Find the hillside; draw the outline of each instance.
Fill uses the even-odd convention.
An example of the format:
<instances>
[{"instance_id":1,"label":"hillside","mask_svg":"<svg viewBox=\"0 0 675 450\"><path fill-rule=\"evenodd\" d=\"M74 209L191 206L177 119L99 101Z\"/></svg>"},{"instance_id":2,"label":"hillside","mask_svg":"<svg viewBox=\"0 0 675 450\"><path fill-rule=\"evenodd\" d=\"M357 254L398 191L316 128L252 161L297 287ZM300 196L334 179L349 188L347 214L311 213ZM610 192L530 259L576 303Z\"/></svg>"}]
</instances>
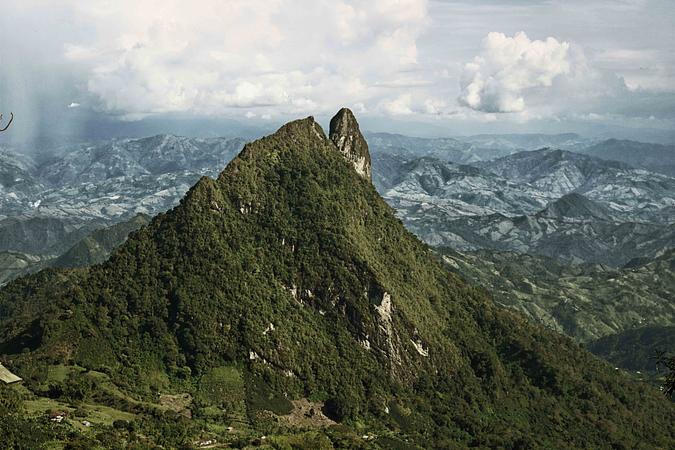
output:
<instances>
[{"instance_id":1,"label":"hillside","mask_svg":"<svg viewBox=\"0 0 675 450\"><path fill-rule=\"evenodd\" d=\"M591 342L587 345L590 351L608 360L613 364L630 370L654 374L659 372L656 363L655 356L660 352L671 352L675 345L675 326L659 326L653 325L644 327L627 330L621 333L604 337ZM662 367L660 375L664 375Z\"/></svg>"},{"instance_id":2,"label":"hillside","mask_svg":"<svg viewBox=\"0 0 675 450\"><path fill-rule=\"evenodd\" d=\"M669 225L630 222L622 223L583 218L547 217L543 214L511 218L498 214L447 220L434 209L430 208L427 220L418 220L414 217L403 217L407 227L432 245L447 246L462 251L471 251L483 249L531 254L557 259L566 264L599 263L619 268L634 258L657 258L673 247L675 240L675 224ZM417 209L416 214L423 212Z\"/></svg>"},{"instance_id":3,"label":"hillside","mask_svg":"<svg viewBox=\"0 0 675 450\"><path fill-rule=\"evenodd\" d=\"M238 446L267 444L272 448L435 448L502 447L507 448L672 447L675 407L649 386L639 384L583 350L570 339L531 324L525 318L495 305L483 290L471 287L449 272L427 247L407 231L370 183L365 144L351 112L343 109L332 123L329 138L311 117L286 124L272 135L247 145L215 180L204 176L173 210L158 216L134 234L103 264L86 269L46 271L13 282L0 291L0 360L25 381L24 389L3 388L2 393L12 412L0 421L4 435L16 442L27 439L79 440L84 447L117 443L178 447L208 438ZM91 420L98 435L69 417L61 427L41 422L38 404L77 408L71 416ZM92 412L102 405L108 408L104 419Z\"/></svg>"},{"instance_id":4,"label":"hillside","mask_svg":"<svg viewBox=\"0 0 675 450\"><path fill-rule=\"evenodd\" d=\"M103 262L109 257L111 252L125 241L129 233L136 230L150 221L150 217L140 214L127 221L121 222L112 226L96 229L59 255L37 255L12 251L0 252L0 286L20 276L36 272L48 267L57 267L68 268L85 267Z\"/></svg>"},{"instance_id":5,"label":"hillside","mask_svg":"<svg viewBox=\"0 0 675 450\"><path fill-rule=\"evenodd\" d=\"M593 219L603 221L611 221L616 219L613 215L611 210L601 203L590 200L580 194L574 193L569 193L552 202L544 209L536 214L538 216L551 218L588 220Z\"/></svg>"},{"instance_id":6,"label":"hillside","mask_svg":"<svg viewBox=\"0 0 675 450\"><path fill-rule=\"evenodd\" d=\"M1 286L22 275L36 271L43 267L44 263L50 260L34 255L16 252L0 252L0 286Z\"/></svg>"},{"instance_id":7,"label":"hillside","mask_svg":"<svg viewBox=\"0 0 675 450\"><path fill-rule=\"evenodd\" d=\"M494 295L496 302L520 311L534 321L585 343L609 336L648 326L675 326L675 305L672 300L675 296L675 249L658 258L646 261L639 265L617 269L601 265L565 265L552 258L507 252L482 251L461 253L447 248L437 249L453 269L472 282L486 287Z\"/></svg>"},{"instance_id":8,"label":"hillside","mask_svg":"<svg viewBox=\"0 0 675 450\"><path fill-rule=\"evenodd\" d=\"M607 139L590 146L582 150L582 153L606 160L620 161L635 167L671 176L675 176L675 146L639 142L629 140Z\"/></svg>"},{"instance_id":9,"label":"hillside","mask_svg":"<svg viewBox=\"0 0 675 450\"><path fill-rule=\"evenodd\" d=\"M92 231L105 225L105 222L99 219L84 221L77 217L34 217L28 218L20 217L0 220L0 251L7 252L18 252L51 257L61 254Z\"/></svg>"},{"instance_id":10,"label":"hillside","mask_svg":"<svg viewBox=\"0 0 675 450\"><path fill-rule=\"evenodd\" d=\"M147 215L142 214L138 214L130 220L116 224L110 227L96 230L77 243L66 252L55 259L50 266L64 268L70 268L85 267L101 263L107 260L113 250L126 240L127 236L132 232L149 223L150 219Z\"/></svg>"}]
</instances>

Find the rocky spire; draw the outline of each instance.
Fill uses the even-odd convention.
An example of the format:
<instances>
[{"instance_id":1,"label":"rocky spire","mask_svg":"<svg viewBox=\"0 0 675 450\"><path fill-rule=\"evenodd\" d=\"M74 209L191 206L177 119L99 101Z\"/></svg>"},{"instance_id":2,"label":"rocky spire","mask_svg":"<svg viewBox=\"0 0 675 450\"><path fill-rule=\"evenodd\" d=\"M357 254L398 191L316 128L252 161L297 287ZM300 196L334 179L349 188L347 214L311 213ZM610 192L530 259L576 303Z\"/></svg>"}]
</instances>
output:
<instances>
[{"instance_id":1,"label":"rocky spire","mask_svg":"<svg viewBox=\"0 0 675 450\"><path fill-rule=\"evenodd\" d=\"M371 160L367 143L360 131L358 123L352 112L347 108L343 108L330 120L330 127L329 138L348 161L352 163L358 174L372 182L371 173Z\"/></svg>"}]
</instances>

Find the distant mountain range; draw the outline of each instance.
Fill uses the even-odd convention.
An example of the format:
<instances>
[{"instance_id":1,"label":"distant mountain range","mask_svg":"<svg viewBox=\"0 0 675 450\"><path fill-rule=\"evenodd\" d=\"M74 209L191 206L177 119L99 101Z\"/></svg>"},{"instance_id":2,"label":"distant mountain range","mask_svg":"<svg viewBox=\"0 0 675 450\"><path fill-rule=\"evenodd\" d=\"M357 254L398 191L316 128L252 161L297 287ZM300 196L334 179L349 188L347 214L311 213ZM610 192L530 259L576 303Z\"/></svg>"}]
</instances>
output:
<instances>
[{"instance_id":1,"label":"distant mountain range","mask_svg":"<svg viewBox=\"0 0 675 450\"><path fill-rule=\"evenodd\" d=\"M675 145L664 145L647 143L625 140L609 139L590 146L584 149L583 153L606 160L614 160L623 162L636 167L671 176L675 176Z\"/></svg>"},{"instance_id":2,"label":"distant mountain range","mask_svg":"<svg viewBox=\"0 0 675 450\"><path fill-rule=\"evenodd\" d=\"M593 142L578 135L572 134L547 135L543 134L501 135L479 135L466 137L444 138L419 138L387 133L372 133L367 135L374 156L381 153L402 155L408 158L423 157L432 157L445 161L460 163L472 163L493 159L522 151L538 149L548 147L578 151L584 149Z\"/></svg>"},{"instance_id":3,"label":"distant mountain range","mask_svg":"<svg viewBox=\"0 0 675 450\"><path fill-rule=\"evenodd\" d=\"M141 212L152 214L165 210L172 205L199 176L213 174L214 168L227 163L245 143L242 139L195 139L166 135L141 139L109 141L91 145L79 145L62 156L47 159L38 163L3 152L0 156L6 163L0 166L0 180L8 180L2 184L6 193L0 214L8 217L77 216L89 218L115 219L121 215Z\"/></svg>"},{"instance_id":4,"label":"distant mountain range","mask_svg":"<svg viewBox=\"0 0 675 450\"><path fill-rule=\"evenodd\" d=\"M196 139L167 135L161 135L147 138L115 140L94 144L75 145L69 150L61 149L58 157L42 158L38 161L12 153L7 148L0 151L0 250L5 251L54 256L62 253L93 230L129 219L138 214L154 215L172 208L189 188L203 175L216 175L217 168L224 166L243 147L244 139Z\"/></svg>"},{"instance_id":5,"label":"distant mountain range","mask_svg":"<svg viewBox=\"0 0 675 450\"><path fill-rule=\"evenodd\" d=\"M367 135L374 155L380 153L404 155L408 159L425 156L434 157L441 160L458 163L472 163L489 160L525 151L549 148L572 151L605 160L622 162L636 168L641 168L652 172L675 176L675 145L669 145L614 139L588 139L573 133L559 134L513 134L465 136L450 138L419 138L387 133L372 133Z\"/></svg>"},{"instance_id":6,"label":"distant mountain range","mask_svg":"<svg viewBox=\"0 0 675 450\"><path fill-rule=\"evenodd\" d=\"M459 140L470 143L477 148L490 149L499 149L514 153L522 151L533 150L549 147L567 150L579 150L585 148L592 140L583 137L574 133L550 134L543 134L532 133L528 134L485 134L456 138Z\"/></svg>"},{"instance_id":7,"label":"distant mountain range","mask_svg":"<svg viewBox=\"0 0 675 450\"><path fill-rule=\"evenodd\" d=\"M374 184L412 230L432 245L448 245L460 250L487 248L555 256L569 262L597 261L618 266L637 256L653 257L672 245L672 225L675 215L675 180L665 175L635 169L625 163L604 160L575 152L592 154L604 158L616 156L634 164L641 161L649 166L668 168L670 147L626 141L591 141L574 134L550 135L483 135L457 138L427 139L380 133L368 135L372 151ZM2 148L0 154L0 251L50 258L58 256L96 229L130 219L137 214L153 215L173 207L192 184L204 175L215 176L214 168L224 166L244 144L244 139L202 139L160 135L141 139L119 139L93 144L80 144L58 151L58 156L34 160ZM533 149L543 145L567 149ZM635 154L656 155L642 159Z\"/></svg>"},{"instance_id":8,"label":"distant mountain range","mask_svg":"<svg viewBox=\"0 0 675 450\"><path fill-rule=\"evenodd\" d=\"M379 153L373 159L376 186L410 229L431 244L449 246L462 251L482 248L538 254L555 257L570 262L597 262L619 266L636 257L654 257L675 245L675 178L636 169L622 163L604 160L564 150L543 149L521 152L489 161L478 162L473 165L460 165L428 157L407 159L400 154Z\"/></svg>"},{"instance_id":9,"label":"distant mountain range","mask_svg":"<svg viewBox=\"0 0 675 450\"><path fill-rule=\"evenodd\" d=\"M54 160L49 160L36 169L38 177L53 187L89 182L95 182L120 177L137 177L147 175L160 175L184 171L214 172L213 167L218 167L230 161L246 142L242 139L200 139L181 137L170 135L160 135L146 138L126 140L115 140L89 146L85 146Z\"/></svg>"}]
</instances>

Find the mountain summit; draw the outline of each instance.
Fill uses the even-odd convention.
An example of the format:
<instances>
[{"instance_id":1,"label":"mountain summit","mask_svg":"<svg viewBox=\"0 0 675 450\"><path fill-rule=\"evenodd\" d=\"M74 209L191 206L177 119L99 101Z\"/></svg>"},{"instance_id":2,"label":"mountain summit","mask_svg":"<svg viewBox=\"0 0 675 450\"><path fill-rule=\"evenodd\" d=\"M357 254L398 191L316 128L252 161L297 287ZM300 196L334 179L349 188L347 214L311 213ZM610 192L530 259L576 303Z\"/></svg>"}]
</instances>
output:
<instances>
[{"instance_id":1,"label":"mountain summit","mask_svg":"<svg viewBox=\"0 0 675 450\"><path fill-rule=\"evenodd\" d=\"M371 163L371 159L367 143L360 131L358 123L351 110L347 108L343 108L330 120L330 128L329 137L348 161L352 162L358 174L370 181L372 180Z\"/></svg>"},{"instance_id":2,"label":"mountain summit","mask_svg":"<svg viewBox=\"0 0 675 450\"><path fill-rule=\"evenodd\" d=\"M538 216L544 217L565 219L565 218L590 220L595 219L606 221L612 220L611 211L602 204L589 199L582 195L574 192L565 195L551 202L545 209L538 213Z\"/></svg>"},{"instance_id":3,"label":"mountain summit","mask_svg":"<svg viewBox=\"0 0 675 450\"><path fill-rule=\"evenodd\" d=\"M654 389L640 384L579 348L572 340L528 323L527 319L497 306L487 294L450 273L430 249L406 230L369 181L367 148L352 114L345 109L332 120L330 139L311 117L286 124L273 134L248 144L215 180L205 176L193 186L178 206L131 235L107 262L87 269L46 271L19 279L0 290L0 361L24 380L23 391L0 390L0 407L11 406L10 414L0 414L0 435L19 440L4 442L8 448L40 448L42 444L18 445L27 435L44 438L45 442L72 439L70 435L35 418L39 404L54 409L77 405L76 413L106 432L81 434L81 448L98 448L112 442L173 448L213 439L236 448L259 444L263 434L271 448L659 448L673 448L675 408ZM82 428L78 419L71 434ZM101 420L101 411L114 417Z\"/></svg>"}]
</instances>

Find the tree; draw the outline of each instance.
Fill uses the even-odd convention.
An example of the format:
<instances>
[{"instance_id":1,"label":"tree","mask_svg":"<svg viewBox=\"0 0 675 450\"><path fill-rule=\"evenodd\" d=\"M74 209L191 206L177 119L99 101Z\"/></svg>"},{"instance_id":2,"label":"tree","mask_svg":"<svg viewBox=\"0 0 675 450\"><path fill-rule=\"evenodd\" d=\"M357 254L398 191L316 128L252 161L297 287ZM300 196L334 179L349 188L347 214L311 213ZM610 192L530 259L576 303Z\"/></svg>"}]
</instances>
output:
<instances>
[{"instance_id":1,"label":"tree","mask_svg":"<svg viewBox=\"0 0 675 450\"><path fill-rule=\"evenodd\" d=\"M13 113L10 112L10 117L9 121L5 127L4 128L0 128L0 132L3 132L7 130L11 124L13 120ZM1 123L3 115L4 114L0 113L0 123Z\"/></svg>"},{"instance_id":2,"label":"tree","mask_svg":"<svg viewBox=\"0 0 675 450\"><path fill-rule=\"evenodd\" d=\"M354 418L358 413L360 400L356 394L350 390L340 391L335 397L333 397L327 400L324 405L323 411L326 416L338 422Z\"/></svg>"},{"instance_id":3,"label":"tree","mask_svg":"<svg viewBox=\"0 0 675 450\"><path fill-rule=\"evenodd\" d=\"M663 391L666 396L672 396L675 392L675 356L668 356L664 351L657 356L656 364L657 362L657 367L663 365L668 372L665 377L665 380L663 386Z\"/></svg>"}]
</instances>

